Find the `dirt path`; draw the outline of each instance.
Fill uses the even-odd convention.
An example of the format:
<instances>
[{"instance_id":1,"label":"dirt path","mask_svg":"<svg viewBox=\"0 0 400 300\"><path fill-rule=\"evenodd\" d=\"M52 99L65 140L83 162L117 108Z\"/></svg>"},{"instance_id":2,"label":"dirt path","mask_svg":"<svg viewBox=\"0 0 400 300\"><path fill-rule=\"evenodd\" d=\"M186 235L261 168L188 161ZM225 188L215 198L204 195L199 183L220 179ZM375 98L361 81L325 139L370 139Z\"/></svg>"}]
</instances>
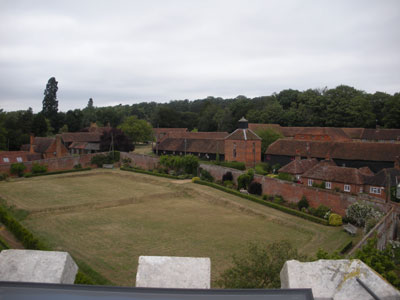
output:
<instances>
[{"instance_id":1,"label":"dirt path","mask_svg":"<svg viewBox=\"0 0 400 300\"><path fill-rule=\"evenodd\" d=\"M13 249L24 249L23 245L15 238L13 234L6 229L4 225L0 224L0 235L9 246Z\"/></svg>"}]
</instances>

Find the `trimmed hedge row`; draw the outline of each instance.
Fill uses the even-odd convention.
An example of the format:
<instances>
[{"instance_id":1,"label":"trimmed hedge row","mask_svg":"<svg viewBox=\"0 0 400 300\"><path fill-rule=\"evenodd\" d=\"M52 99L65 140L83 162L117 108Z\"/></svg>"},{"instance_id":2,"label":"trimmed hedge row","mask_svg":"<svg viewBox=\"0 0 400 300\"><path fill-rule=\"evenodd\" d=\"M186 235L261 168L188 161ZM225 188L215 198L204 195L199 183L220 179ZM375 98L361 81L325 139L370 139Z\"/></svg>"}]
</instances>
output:
<instances>
[{"instance_id":1,"label":"trimmed hedge row","mask_svg":"<svg viewBox=\"0 0 400 300\"><path fill-rule=\"evenodd\" d=\"M339 247L339 252L340 254L344 254L349 250L351 249L353 245L353 241L351 240L345 244L340 248Z\"/></svg>"},{"instance_id":2,"label":"trimmed hedge row","mask_svg":"<svg viewBox=\"0 0 400 300\"><path fill-rule=\"evenodd\" d=\"M231 189L225 187L217 184L204 181L200 180L195 180L194 183L200 184L212 187L231 194L241 197L260 204L274 208L286 213L297 216L310 221L324 225L328 225L328 221L325 220L293 209L274 203L265 201L253 196L246 194L241 193L238 191Z\"/></svg>"},{"instance_id":3,"label":"trimmed hedge row","mask_svg":"<svg viewBox=\"0 0 400 300\"><path fill-rule=\"evenodd\" d=\"M153 172L140 169L129 167L120 167L120 170L134 172L150 175L161 177L163 177L173 179L187 179L185 178L181 178L181 177L168 174L158 173Z\"/></svg>"},{"instance_id":4,"label":"trimmed hedge row","mask_svg":"<svg viewBox=\"0 0 400 300\"><path fill-rule=\"evenodd\" d=\"M10 232L12 232L19 241L23 244L26 249L51 251L51 249L42 243L38 238L34 237L32 233L23 226L9 213L5 207L0 206L0 222L4 224ZM111 285L112 283L103 277L92 269L86 264L80 261L79 264L76 259L74 259L78 265L79 269L75 279L75 284L88 284L92 285L97 284L99 285L104 284ZM1 242L0 247L1 249Z\"/></svg>"},{"instance_id":5,"label":"trimmed hedge row","mask_svg":"<svg viewBox=\"0 0 400 300\"><path fill-rule=\"evenodd\" d=\"M92 169L89 167L86 168L77 169L63 170L50 172L42 173L37 173L35 174L31 173L27 173L23 176L26 178L34 177L39 176L53 175L67 173L78 172L83 171L87 171Z\"/></svg>"}]
</instances>

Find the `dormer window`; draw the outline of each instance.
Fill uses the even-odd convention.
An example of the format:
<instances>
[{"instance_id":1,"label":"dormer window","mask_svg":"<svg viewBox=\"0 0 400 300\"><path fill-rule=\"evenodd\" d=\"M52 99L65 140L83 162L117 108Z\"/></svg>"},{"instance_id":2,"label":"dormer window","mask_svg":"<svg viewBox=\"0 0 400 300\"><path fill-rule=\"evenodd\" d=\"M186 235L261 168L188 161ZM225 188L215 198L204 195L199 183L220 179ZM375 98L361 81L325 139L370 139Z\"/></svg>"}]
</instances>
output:
<instances>
[{"instance_id":1,"label":"dormer window","mask_svg":"<svg viewBox=\"0 0 400 300\"><path fill-rule=\"evenodd\" d=\"M16 158L17 162L22 162L23 161L22 157L18 157Z\"/></svg>"},{"instance_id":2,"label":"dormer window","mask_svg":"<svg viewBox=\"0 0 400 300\"><path fill-rule=\"evenodd\" d=\"M8 157L4 157L3 160L5 163L9 163L9 158Z\"/></svg>"}]
</instances>

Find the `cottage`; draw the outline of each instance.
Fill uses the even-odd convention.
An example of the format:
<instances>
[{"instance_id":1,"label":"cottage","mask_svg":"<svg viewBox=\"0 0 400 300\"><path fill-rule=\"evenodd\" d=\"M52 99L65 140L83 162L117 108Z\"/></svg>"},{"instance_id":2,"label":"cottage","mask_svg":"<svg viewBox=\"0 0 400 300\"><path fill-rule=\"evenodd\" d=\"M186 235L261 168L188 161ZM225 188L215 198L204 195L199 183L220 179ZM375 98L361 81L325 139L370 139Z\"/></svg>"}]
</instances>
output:
<instances>
[{"instance_id":1,"label":"cottage","mask_svg":"<svg viewBox=\"0 0 400 300\"><path fill-rule=\"evenodd\" d=\"M35 137L31 134L30 140L30 144L22 145L21 150L25 151L29 151L30 154L39 154L41 159L54 158L58 158L63 157L69 155L68 150L62 142L61 135L56 135L56 138L48 137Z\"/></svg>"},{"instance_id":2,"label":"cottage","mask_svg":"<svg viewBox=\"0 0 400 300\"><path fill-rule=\"evenodd\" d=\"M288 164L278 170L279 173L286 173L290 174L296 178L299 181L304 173L312 168L316 165L318 164L318 160L314 158L301 159L300 155L296 155L295 159L293 160Z\"/></svg>"}]
</instances>

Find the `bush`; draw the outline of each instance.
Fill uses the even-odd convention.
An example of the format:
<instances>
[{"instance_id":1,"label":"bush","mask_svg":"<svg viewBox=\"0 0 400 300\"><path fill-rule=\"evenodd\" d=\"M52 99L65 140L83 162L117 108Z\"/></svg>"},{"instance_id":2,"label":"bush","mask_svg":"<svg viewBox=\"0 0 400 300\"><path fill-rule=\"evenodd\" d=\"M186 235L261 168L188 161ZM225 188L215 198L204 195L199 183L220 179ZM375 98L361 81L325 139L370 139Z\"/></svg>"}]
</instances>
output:
<instances>
[{"instance_id":1,"label":"bush","mask_svg":"<svg viewBox=\"0 0 400 300\"><path fill-rule=\"evenodd\" d=\"M46 173L47 171L47 166L45 165L41 165L37 163L34 163L32 167L32 173L35 174Z\"/></svg>"},{"instance_id":2,"label":"bush","mask_svg":"<svg viewBox=\"0 0 400 300\"><path fill-rule=\"evenodd\" d=\"M329 225L334 226L339 226L343 224L342 221L342 217L340 215L333 213L331 213L329 217Z\"/></svg>"},{"instance_id":3,"label":"bush","mask_svg":"<svg viewBox=\"0 0 400 300\"><path fill-rule=\"evenodd\" d=\"M319 217L320 218L326 218L330 217L326 215L329 214L330 210L330 208L324 205L319 205L315 212L315 216Z\"/></svg>"},{"instance_id":4,"label":"bush","mask_svg":"<svg viewBox=\"0 0 400 300\"><path fill-rule=\"evenodd\" d=\"M233 266L222 273L217 283L220 286L224 288L280 288L280 272L285 262L292 259L303 261L307 260L307 257L298 253L297 249L292 247L288 241L279 241L268 245L264 245L250 244L247 253L243 254L239 257L233 255Z\"/></svg>"},{"instance_id":5,"label":"bush","mask_svg":"<svg viewBox=\"0 0 400 300\"><path fill-rule=\"evenodd\" d=\"M193 183L200 180L200 178L198 177L193 177L192 180Z\"/></svg>"},{"instance_id":6,"label":"bush","mask_svg":"<svg viewBox=\"0 0 400 300\"><path fill-rule=\"evenodd\" d=\"M365 224L364 230L365 234L369 232L372 228L373 229L378 222L379 221L378 219L373 217L370 217L366 219Z\"/></svg>"},{"instance_id":7,"label":"bush","mask_svg":"<svg viewBox=\"0 0 400 300\"><path fill-rule=\"evenodd\" d=\"M73 169L82 169L82 165L79 163L75 165L74 164Z\"/></svg>"},{"instance_id":8,"label":"bush","mask_svg":"<svg viewBox=\"0 0 400 300\"><path fill-rule=\"evenodd\" d=\"M18 177L22 177L25 169L26 169L26 166L22 163L12 163L10 167L10 173L14 175L17 175Z\"/></svg>"},{"instance_id":9,"label":"bush","mask_svg":"<svg viewBox=\"0 0 400 300\"><path fill-rule=\"evenodd\" d=\"M285 202L282 196L279 195L275 195L273 201L274 203L279 204L283 204Z\"/></svg>"},{"instance_id":10,"label":"bush","mask_svg":"<svg viewBox=\"0 0 400 300\"><path fill-rule=\"evenodd\" d=\"M251 181L250 178L251 177L247 174L243 174L239 176L237 180L238 184L237 188L238 190L243 189L247 189L247 188Z\"/></svg>"},{"instance_id":11,"label":"bush","mask_svg":"<svg viewBox=\"0 0 400 300\"><path fill-rule=\"evenodd\" d=\"M206 170L205 169L201 169L200 174L200 179L203 180L211 182L215 181L214 180L213 176Z\"/></svg>"},{"instance_id":12,"label":"bush","mask_svg":"<svg viewBox=\"0 0 400 300\"><path fill-rule=\"evenodd\" d=\"M126 158L122 159L122 162L123 166L128 167L129 167L132 161L130 158Z\"/></svg>"},{"instance_id":13,"label":"bush","mask_svg":"<svg viewBox=\"0 0 400 300\"><path fill-rule=\"evenodd\" d=\"M268 201L268 195L264 195L263 194L262 199L266 201L267 199Z\"/></svg>"},{"instance_id":14,"label":"bush","mask_svg":"<svg viewBox=\"0 0 400 300\"><path fill-rule=\"evenodd\" d=\"M261 195L262 193L262 185L259 183L254 181L250 183L248 187L248 191L250 194Z\"/></svg>"},{"instance_id":15,"label":"bush","mask_svg":"<svg viewBox=\"0 0 400 300\"><path fill-rule=\"evenodd\" d=\"M191 174L193 175L197 173L197 169L199 164L198 159L195 155L178 156L162 155L160 158L160 165L166 169L175 171L177 173L182 173Z\"/></svg>"},{"instance_id":16,"label":"bush","mask_svg":"<svg viewBox=\"0 0 400 300\"><path fill-rule=\"evenodd\" d=\"M223 175L222 180L223 182L228 181L234 182L233 181L233 177L232 172L229 171L227 172Z\"/></svg>"},{"instance_id":17,"label":"bush","mask_svg":"<svg viewBox=\"0 0 400 300\"><path fill-rule=\"evenodd\" d=\"M0 173L0 181L3 181L8 179L9 175L6 173Z\"/></svg>"},{"instance_id":18,"label":"bush","mask_svg":"<svg viewBox=\"0 0 400 300\"><path fill-rule=\"evenodd\" d=\"M278 162L276 165L275 163L272 167L272 169L273 173L276 173L281 167L281 166Z\"/></svg>"},{"instance_id":19,"label":"bush","mask_svg":"<svg viewBox=\"0 0 400 300\"><path fill-rule=\"evenodd\" d=\"M230 162L226 161L222 161L220 162L218 164L218 162L215 164L222 166L227 167L244 171L246 168L244 163L243 162L231 161Z\"/></svg>"},{"instance_id":20,"label":"bush","mask_svg":"<svg viewBox=\"0 0 400 300\"><path fill-rule=\"evenodd\" d=\"M91 168L89 167L87 168L76 169L64 170L57 171L42 173L35 174L29 173L25 173L24 177L27 178L41 176L54 175L66 173L70 173L74 172L85 171L91 170Z\"/></svg>"},{"instance_id":21,"label":"bush","mask_svg":"<svg viewBox=\"0 0 400 300\"><path fill-rule=\"evenodd\" d=\"M304 195L303 195L301 199L297 204L299 210L302 210L302 208L306 208L306 210L309 206L309 205L308 201Z\"/></svg>"},{"instance_id":22,"label":"bush","mask_svg":"<svg viewBox=\"0 0 400 300\"><path fill-rule=\"evenodd\" d=\"M224 186L228 188L234 188L234 184L233 182L229 180L225 180L223 183Z\"/></svg>"},{"instance_id":23,"label":"bush","mask_svg":"<svg viewBox=\"0 0 400 300\"><path fill-rule=\"evenodd\" d=\"M267 163L260 163L256 165L255 170L256 174L262 175L266 175L271 172L271 166Z\"/></svg>"},{"instance_id":24,"label":"bush","mask_svg":"<svg viewBox=\"0 0 400 300\"><path fill-rule=\"evenodd\" d=\"M281 180L289 181L293 181L293 176L287 173L279 173L277 178Z\"/></svg>"},{"instance_id":25,"label":"bush","mask_svg":"<svg viewBox=\"0 0 400 300\"><path fill-rule=\"evenodd\" d=\"M100 154L98 155L93 156L91 160L91 164L93 164L97 166L98 167L102 167L103 164L112 164L113 162L113 160L111 156L109 155Z\"/></svg>"},{"instance_id":26,"label":"bush","mask_svg":"<svg viewBox=\"0 0 400 300\"><path fill-rule=\"evenodd\" d=\"M384 214L370 205L365 203L366 202L358 202L351 204L346 210L346 216L349 222L360 227L364 227L366 220L370 218L373 218L378 220L383 217Z\"/></svg>"}]
</instances>

